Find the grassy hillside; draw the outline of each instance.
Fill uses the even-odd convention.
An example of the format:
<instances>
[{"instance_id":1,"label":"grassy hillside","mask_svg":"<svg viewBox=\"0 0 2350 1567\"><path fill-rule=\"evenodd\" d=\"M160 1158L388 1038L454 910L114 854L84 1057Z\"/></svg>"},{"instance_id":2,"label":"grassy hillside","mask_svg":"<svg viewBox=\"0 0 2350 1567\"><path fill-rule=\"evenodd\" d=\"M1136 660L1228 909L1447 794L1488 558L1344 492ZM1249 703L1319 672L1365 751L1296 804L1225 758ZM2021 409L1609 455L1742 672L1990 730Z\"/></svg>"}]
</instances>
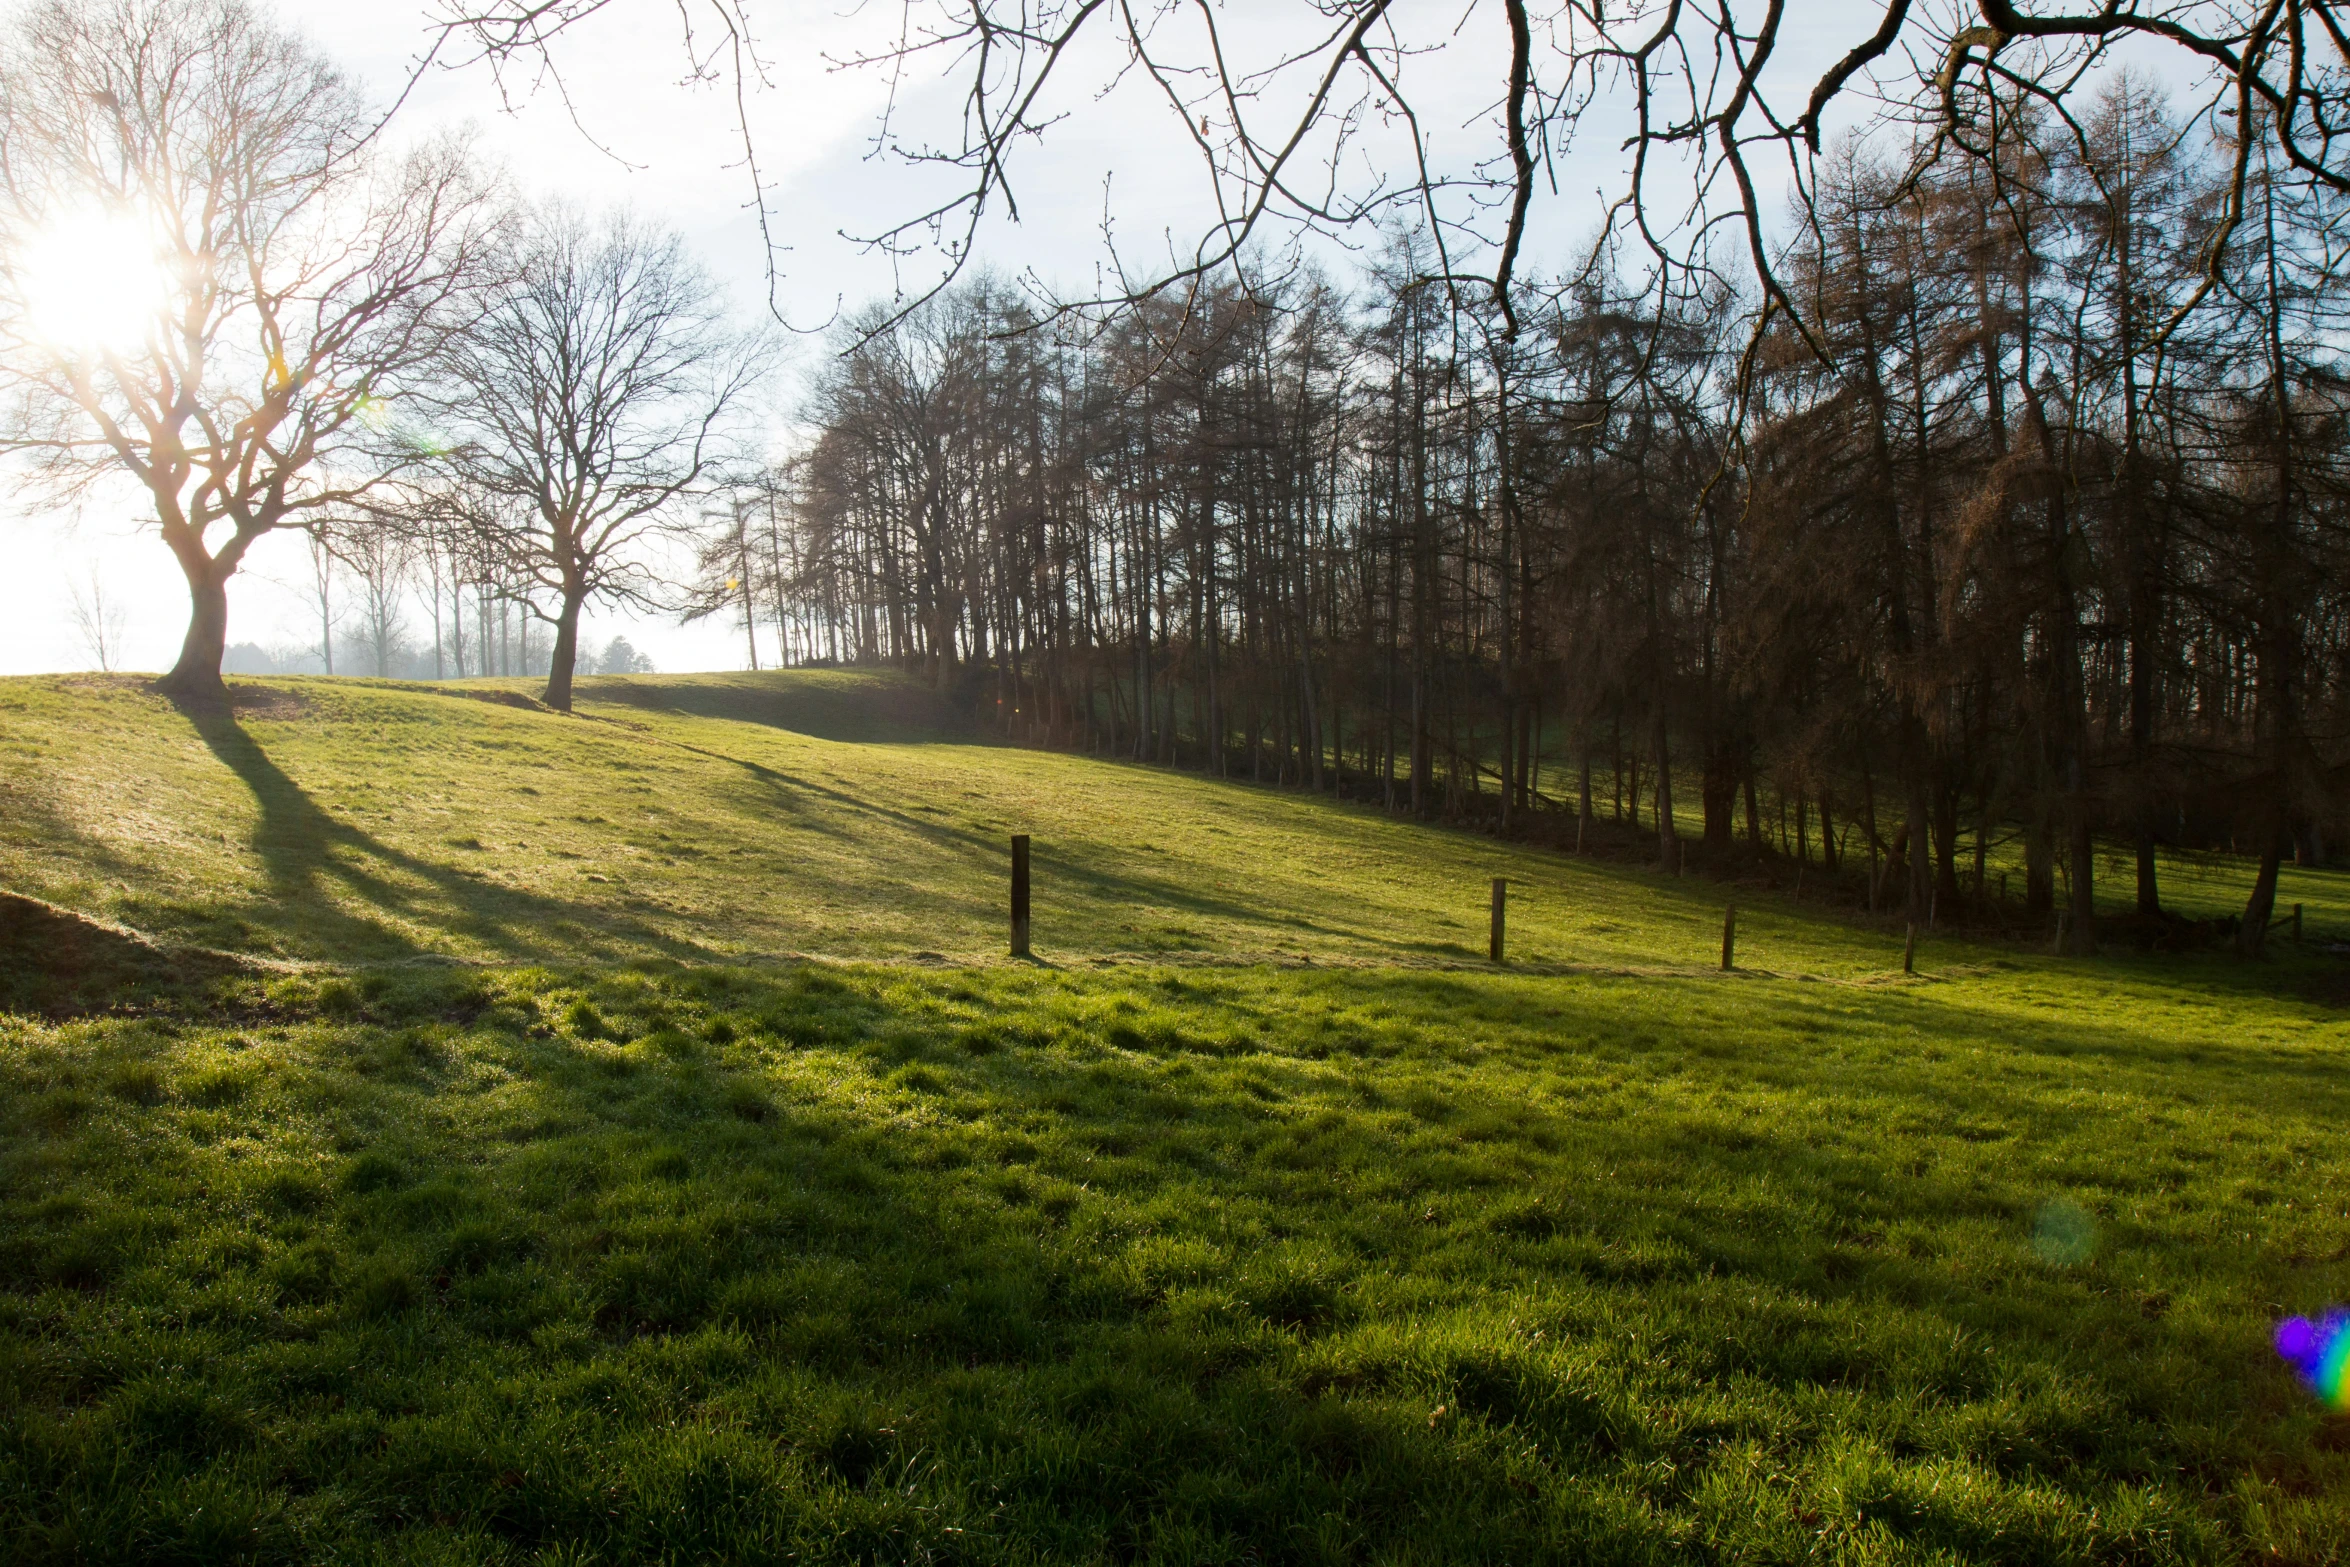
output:
<instances>
[{"instance_id":1,"label":"grassy hillside","mask_svg":"<svg viewBox=\"0 0 2350 1567\"><path fill-rule=\"evenodd\" d=\"M520 683L463 690L318 679L245 684L234 721L182 717L131 681L0 681L0 885L183 942L289 958L376 962L426 954L506 961L760 959L795 954L974 961L1001 954L1008 835L1035 837L1037 949L1053 962L1141 956L1388 963L1482 959L1489 878L1512 878L1512 957L1531 963L1674 969L1713 962L1725 899L1742 899L1741 948L1757 968L1847 978L1883 972L1893 943L1759 895L1539 854L1270 789L1063 755L953 742L927 694L872 675L811 674L591 680L575 719L529 707ZM2350 929L2350 877L2290 869L2281 898L2308 903L2313 928ZM2192 884L2240 904L2241 865L2225 864Z\"/></svg>"},{"instance_id":2,"label":"grassy hillside","mask_svg":"<svg viewBox=\"0 0 2350 1567\"><path fill-rule=\"evenodd\" d=\"M24 1011L0 1011L0 1556L12 1561L2340 1561L2350 1554L2350 1435L2269 1350L2276 1318L2350 1299L2350 1104L2340 960L2312 947L2251 968L2217 956L2060 964L2035 952L1937 939L1910 980L1888 935L1740 889L1742 971L1713 971L1723 888L1531 853L1307 799L1125 766L957 743L919 692L852 676L595 682L580 719L419 687L292 681L250 689L235 722L190 721L124 683L0 682L0 884L148 934L270 960L200 959L22 904L0 909ZM1004 835L1038 839L1038 965L1000 960ZM1485 880L1513 879L1513 973L1481 965ZM2292 872L2285 898L2346 925L2341 877ZM66 962L120 993L49 984Z\"/></svg>"}]
</instances>

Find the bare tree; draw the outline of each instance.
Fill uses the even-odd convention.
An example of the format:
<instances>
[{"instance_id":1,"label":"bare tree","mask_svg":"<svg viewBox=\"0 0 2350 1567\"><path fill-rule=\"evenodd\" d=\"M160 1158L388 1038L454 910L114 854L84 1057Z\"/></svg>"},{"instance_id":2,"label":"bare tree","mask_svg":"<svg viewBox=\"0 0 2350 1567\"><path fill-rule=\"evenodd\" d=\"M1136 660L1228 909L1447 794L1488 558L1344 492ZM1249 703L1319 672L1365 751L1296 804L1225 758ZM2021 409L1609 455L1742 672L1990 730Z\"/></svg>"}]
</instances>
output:
<instances>
[{"instance_id":1,"label":"bare tree","mask_svg":"<svg viewBox=\"0 0 2350 1567\"><path fill-rule=\"evenodd\" d=\"M377 678L387 676L406 635L404 605L416 550L403 530L377 525L348 528L341 531L338 552L360 579L359 609L364 645Z\"/></svg>"},{"instance_id":2,"label":"bare tree","mask_svg":"<svg viewBox=\"0 0 2350 1567\"><path fill-rule=\"evenodd\" d=\"M1174 287L1189 292L1277 233L1347 234L1402 212L1416 213L1436 247L1435 275L1498 313L1509 336L1518 328L1512 290L1536 198L1558 192L1558 160L1596 139L1621 140L1628 162L1608 219L1651 255L1663 280L1696 285L1713 269L1705 236L1724 219L1738 226L1766 315L1786 314L1816 353L1808 302L1779 278L1763 160L1782 163L1805 205L1830 120L1922 127L1921 153L1995 157L2022 107L2069 122L2071 99L2119 45L2163 51L2204 80L2196 115L2231 113L2262 134L2244 139L2227 181L2226 215L2204 250L2205 287L2181 303L2191 309L2219 278L2260 146L2305 180L2350 192L2350 7L2339 0L1966 0L1949 6L1884 0L1873 27L1861 16L1825 51L1834 63L1815 76L1775 65L1793 28L1817 28L1811 10L1776 0L1516 0L1437 11L1372 0L1267 0L1244 9L1208 3L1111 4L1108 0L901 0L896 22L850 62L889 73L893 89L876 150L952 178L946 198L869 237L893 258L928 248L943 262L921 299L971 263L987 217L1017 214L1021 154L1105 95L1154 100L1172 138L1196 151L1200 192L1212 217L1160 261L1114 268L1113 297L1130 302ZM560 83L561 33L612 0L448 0L436 56ZM739 107L760 81L759 58L744 0L678 1L691 77L731 84ZM1480 59L1495 93L1470 142L1448 159L1414 104L1414 62L1436 52ZM903 131L898 94L930 65L964 90L958 135L940 143ZM746 112L738 113L760 212L768 210ZM1071 75L1112 60L1108 80ZM1629 108L1628 138L1611 117Z\"/></svg>"},{"instance_id":3,"label":"bare tree","mask_svg":"<svg viewBox=\"0 0 2350 1567\"><path fill-rule=\"evenodd\" d=\"M698 553L698 577L681 609L687 623L718 613L739 614L746 641L747 668L754 673L760 669L757 634L761 568L767 563L757 554L754 520L773 504L773 475L762 474L750 481L729 486L720 505L704 511ZM778 658L786 656L779 643Z\"/></svg>"},{"instance_id":4,"label":"bare tree","mask_svg":"<svg viewBox=\"0 0 2350 1567\"><path fill-rule=\"evenodd\" d=\"M70 590L70 608L73 621L84 647L101 672L113 673L122 661L128 614L119 599L109 595L101 572L94 566L89 573L86 585L75 583Z\"/></svg>"},{"instance_id":5,"label":"bare tree","mask_svg":"<svg viewBox=\"0 0 2350 1567\"><path fill-rule=\"evenodd\" d=\"M502 520L508 555L553 599L551 610L524 599L555 630L546 701L562 711L570 708L580 613L592 599L646 608L671 607L650 550L657 539L691 530L693 502L744 450L752 396L770 362L769 339L730 326L719 292L674 236L622 215L595 220L558 206L517 216L499 290L478 322L446 346L445 422L454 439L445 461L455 480L487 501L486 515Z\"/></svg>"},{"instance_id":6,"label":"bare tree","mask_svg":"<svg viewBox=\"0 0 2350 1567\"><path fill-rule=\"evenodd\" d=\"M181 653L162 688L185 700L220 701L228 581L263 534L350 506L382 475L418 460L390 399L467 315L457 308L487 234L482 185L461 147L443 142L393 161L374 149L375 117L355 87L305 42L236 0L53 0L20 14L0 55L0 384L8 395L0 448L31 456L56 492L77 492L121 476L136 482L187 582L193 610Z\"/></svg>"},{"instance_id":7,"label":"bare tree","mask_svg":"<svg viewBox=\"0 0 2350 1567\"><path fill-rule=\"evenodd\" d=\"M320 634L318 646L323 672L330 676L334 673L333 649L335 632L340 616L334 589L334 569L336 558L332 545L328 521L322 520L308 529L309 580L302 585L301 591L306 603L317 615Z\"/></svg>"}]
</instances>

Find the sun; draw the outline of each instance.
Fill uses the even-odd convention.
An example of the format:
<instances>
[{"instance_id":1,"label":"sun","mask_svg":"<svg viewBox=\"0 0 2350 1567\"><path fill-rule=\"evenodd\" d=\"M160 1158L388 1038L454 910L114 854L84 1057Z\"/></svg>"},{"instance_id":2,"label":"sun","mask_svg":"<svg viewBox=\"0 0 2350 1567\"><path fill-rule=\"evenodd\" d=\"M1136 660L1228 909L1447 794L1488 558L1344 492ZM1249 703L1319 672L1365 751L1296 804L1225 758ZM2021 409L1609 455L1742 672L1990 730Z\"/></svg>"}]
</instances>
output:
<instances>
[{"instance_id":1,"label":"sun","mask_svg":"<svg viewBox=\"0 0 2350 1567\"><path fill-rule=\"evenodd\" d=\"M34 336L65 350L104 349L122 351L138 347L166 296L167 281L151 233L127 214L93 210L66 215L31 235L15 261L16 290Z\"/></svg>"}]
</instances>

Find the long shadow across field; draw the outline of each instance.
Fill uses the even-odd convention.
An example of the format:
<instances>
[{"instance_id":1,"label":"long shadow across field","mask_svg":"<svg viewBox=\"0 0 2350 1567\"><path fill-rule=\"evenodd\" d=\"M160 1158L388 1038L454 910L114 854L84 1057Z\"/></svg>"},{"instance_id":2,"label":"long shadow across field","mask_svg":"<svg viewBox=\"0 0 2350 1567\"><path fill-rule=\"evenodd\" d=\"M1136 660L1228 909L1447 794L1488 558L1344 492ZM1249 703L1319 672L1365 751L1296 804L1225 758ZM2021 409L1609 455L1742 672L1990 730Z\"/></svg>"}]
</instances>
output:
<instances>
[{"instance_id":1,"label":"long shadow across field","mask_svg":"<svg viewBox=\"0 0 2350 1567\"><path fill-rule=\"evenodd\" d=\"M1195 884L1108 867L1102 862L1116 856L1110 845L1060 845L1040 851L1033 862L1051 889L1048 896L1082 899L1103 913L1154 906L1271 929L1305 929L1362 942L1375 949L1415 954L1462 950L1456 944L1400 941L1353 927L1321 923L1296 914L1279 913L1202 892ZM733 766L771 793L774 805L796 810L791 791L823 800L846 815L884 824L939 848L970 868L993 870L1005 863L1007 838L931 819L798 774L690 742L671 742L684 751ZM951 897L928 900L933 912L968 917L975 912L974 898ZM830 878L824 885L839 896L870 895L870 886ZM856 842L865 835L804 820L803 827ZM913 896L902 883L891 887L892 898L902 904ZM1090 848L1099 858L1085 857Z\"/></svg>"},{"instance_id":2,"label":"long shadow across field","mask_svg":"<svg viewBox=\"0 0 2350 1567\"><path fill-rule=\"evenodd\" d=\"M657 677L596 678L582 683L580 701L754 724L829 740L856 743L916 744L934 742L969 744L978 737L972 725L946 696L902 680L877 677L800 681L787 687L709 678L664 681Z\"/></svg>"},{"instance_id":3,"label":"long shadow across field","mask_svg":"<svg viewBox=\"0 0 2350 1567\"><path fill-rule=\"evenodd\" d=\"M974 737L942 696L907 684L886 681L859 687L774 689L694 680L668 683L632 677L592 686L585 694L594 701L780 728L825 739L877 744L969 743ZM1301 931L1361 944L1368 954L1383 953L1414 959L1467 953L1458 940L1405 938L1364 926L1217 896L1173 875L1154 876L1133 867L1131 854L1110 845L1054 842L1038 846L1036 865L1058 894L1091 904L1097 916L1147 906L1264 928L1268 932ZM884 823L954 853L972 866L985 866L1005 854L1004 839L931 820L795 773L691 741L667 740L684 751L735 766L770 789L802 791L857 817ZM1266 799L1297 807L1308 803L1267 789ZM851 896L871 889L837 884L830 890ZM809 827L845 839L856 835L808 822ZM972 913L967 900L949 900L953 913ZM1199 779L1195 783L1238 786L1236 781Z\"/></svg>"},{"instance_id":4,"label":"long shadow across field","mask_svg":"<svg viewBox=\"0 0 2350 1567\"><path fill-rule=\"evenodd\" d=\"M1416 963L1476 956L1472 919L1441 921L1441 932L1414 918L1364 919L1360 903L1339 901L1330 889L1281 865L1253 865L1249 901L1204 888L1196 862L1153 874L1134 845L1048 837L1036 845L1040 900L1068 899L1092 926L1077 939L1097 950L1130 945L1098 938L1140 908L1256 928L1274 946L1286 934L1317 937L1355 949L1358 957ZM918 687L888 680L781 690L751 681L623 679L595 684L590 700L789 730L822 738L891 745L970 740L949 723L944 698ZM738 754L722 740L648 736L648 741L737 767L802 826L847 844L866 836L801 813L793 791L835 807L846 817L885 825L950 854L966 871L990 872L1006 851L1003 838L937 820ZM1162 775L1191 789L1232 791L1231 803L1297 832L1340 830L1355 844L1367 846L1386 834L1424 834L1462 864L1463 914L1480 905L1494 845L1482 837L1392 818L1267 786L1197 775ZM1662 882L1588 861L1558 862L1550 871L1620 880L1636 896L1688 915L1692 930L1718 920L1723 890L1698 882ZM900 909L920 904L926 917L973 921L992 900L983 889L935 898L900 880L891 882L890 899ZM810 883L814 890L852 903L873 896L874 887L835 878ZM1192 950L1181 941L1171 948L1138 931L1147 950Z\"/></svg>"},{"instance_id":5,"label":"long shadow across field","mask_svg":"<svg viewBox=\"0 0 2350 1567\"><path fill-rule=\"evenodd\" d=\"M486 943L506 957L593 956L610 939L676 958L707 956L706 949L626 916L501 885L395 849L321 808L228 713L197 709L184 714L211 752L249 789L260 813L251 841L269 883L265 895L246 901L239 916L254 927L299 936L302 946L321 946L341 957L411 956L426 950L393 924L350 912L329 888L335 883L370 909L427 923ZM430 903L415 883L429 887L439 901Z\"/></svg>"}]
</instances>

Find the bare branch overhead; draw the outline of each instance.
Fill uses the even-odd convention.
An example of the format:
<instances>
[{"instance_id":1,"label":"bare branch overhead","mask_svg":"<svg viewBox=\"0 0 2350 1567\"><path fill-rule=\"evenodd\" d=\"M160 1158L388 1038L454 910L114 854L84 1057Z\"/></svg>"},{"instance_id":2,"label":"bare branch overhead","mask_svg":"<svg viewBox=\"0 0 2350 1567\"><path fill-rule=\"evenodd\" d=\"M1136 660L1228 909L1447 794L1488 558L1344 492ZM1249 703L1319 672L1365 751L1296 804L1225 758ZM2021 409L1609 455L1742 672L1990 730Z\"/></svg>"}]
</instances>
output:
<instances>
[{"instance_id":1,"label":"bare branch overhead","mask_svg":"<svg viewBox=\"0 0 2350 1567\"><path fill-rule=\"evenodd\" d=\"M972 262L991 216L1018 220L1021 158L1046 136L1078 134L1105 94L1153 100L1169 133L1196 155L1201 222L1154 263L1138 264L1110 244L1115 281L1105 295L1055 299L1062 306L1131 301L1197 286L1250 248L1353 235L1390 219L1418 220L1432 232L1443 277L1465 284L1469 265L1508 328L1529 225L1565 154L1604 147L1624 163L1606 220L1637 240L1666 284L1690 286L1717 273L1708 238L1721 223L1737 226L1760 294L1812 338L1810 310L1779 282L1770 161L1804 201L1830 124L1938 124L1946 146L1986 154L2002 100L2024 93L2059 107L2120 44L2164 53L2197 78L2197 113L2258 111L2260 132L2283 165L2315 183L2350 191L2350 34L2343 0L1975 0L1958 10L1897 0L1838 25L1779 0L1473 0L1465 12L1398 12L1388 0L1268 0L1242 7L1210 0L901 0L892 29L841 65L889 72L893 98L875 140L876 155L956 177L947 194L862 237L896 263L928 255L934 270L902 290L901 310L933 293ZM505 85L560 82L561 34L622 0L450 0L442 22L442 58L486 63ZM744 84L755 69L749 0L686 0L678 6L692 75ZM1416 103L1419 59L1438 52L1492 85L1491 106L1461 147L1438 147ZM960 83L963 107L955 134L936 141L905 124L903 94L923 79ZM1775 65L1796 28L1835 63L1816 75Z\"/></svg>"}]
</instances>

